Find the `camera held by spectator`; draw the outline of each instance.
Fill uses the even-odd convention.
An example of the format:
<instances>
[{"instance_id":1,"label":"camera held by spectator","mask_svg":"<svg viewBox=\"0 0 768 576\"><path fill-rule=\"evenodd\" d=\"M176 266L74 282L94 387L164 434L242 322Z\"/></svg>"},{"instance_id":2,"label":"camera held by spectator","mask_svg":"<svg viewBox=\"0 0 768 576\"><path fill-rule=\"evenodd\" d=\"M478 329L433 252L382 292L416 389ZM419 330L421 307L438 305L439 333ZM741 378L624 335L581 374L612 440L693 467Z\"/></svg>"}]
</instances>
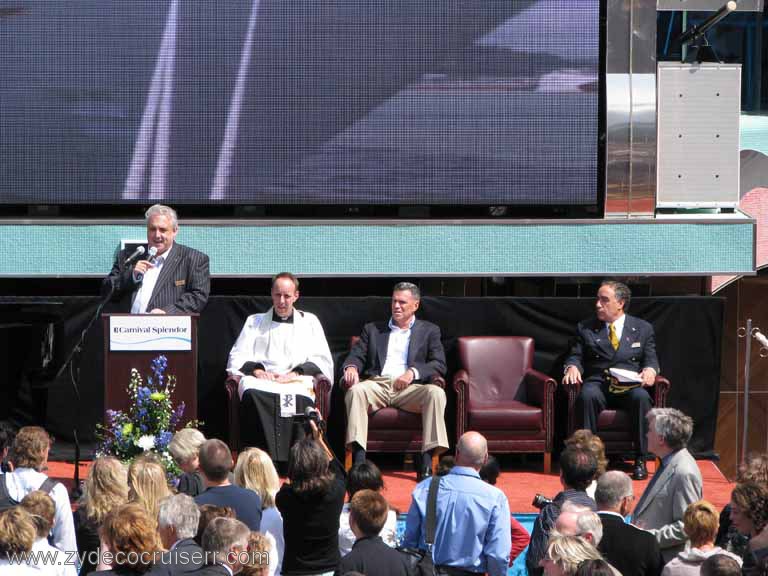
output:
<instances>
[{"instance_id":1,"label":"camera held by spectator","mask_svg":"<svg viewBox=\"0 0 768 576\"><path fill-rule=\"evenodd\" d=\"M553 502L553 500L544 496L541 494L536 494L533 499L532 504L535 507L540 510Z\"/></svg>"},{"instance_id":2,"label":"camera held by spectator","mask_svg":"<svg viewBox=\"0 0 768 576\"><path fill-rule=\"evenodd\" d=\"M303 414L296 414L292 417L294 421L302 423L306 435L312 436L312 430L310 422L314 422L320 432L324 433L326 429L326 424L317 408L308 405L305 409Z\"/></svg>"}]
</instances>

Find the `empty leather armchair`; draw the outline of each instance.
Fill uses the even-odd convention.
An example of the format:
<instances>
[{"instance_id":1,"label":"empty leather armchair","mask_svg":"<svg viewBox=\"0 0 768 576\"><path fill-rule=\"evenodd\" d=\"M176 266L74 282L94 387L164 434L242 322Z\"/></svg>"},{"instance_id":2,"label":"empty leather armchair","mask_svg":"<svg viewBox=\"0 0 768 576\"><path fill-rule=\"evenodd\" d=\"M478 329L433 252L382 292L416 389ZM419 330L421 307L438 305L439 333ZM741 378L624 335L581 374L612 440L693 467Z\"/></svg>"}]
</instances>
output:
<instances>
[{"instance_id":1,"label":"empty leather armchair","mask_svg":"<svg viewBox=\"0 0 768 576\"><path fill-rule=\"evenodd\" d=\"M630 419L627 411L608 408L602 411L598 418L597 434L605 445L606 454L612 454L617 455L625 453L635 453L638 449L633 439ZM656 407L662 408L667 406L667 398L671 385L668 379L657 374L654 386L647 389ZM575 409L576 400L581 389L581 384L565 385L568 399L568 435L572 434L577 428Z\"/></svg>"},{"instance_id":2,"label":"empty leather armchair","mask_svg":"<svg viewBox=\"0 0 768 576\"><path fill-rule=\"evenodd\" d=\"M238 386L241 378L238 374L227 377L225 384L227 399L229 442L230 449L234 452L238 451L242 448L240 437L240 398L238 392ZM329 412L331 388L332 384L324 375L320 374L314 378L315 405L324 419L327 418Z\"/></svg>"},{"instance_id":3,"label":"empty leather armchair","mask_svg":"<svg viewBox=\"0 0 768 576\"><path fill-rule=\"evenodd\" d=\"M454 377L453 384L457 394L457 439L468 430L480 432L487 438L489 452L504 453L529 453L542 452L544 456L544 472L550 473L554 430L554 392L556 388L556 381L533 368L534 342L531 337L501 336L459 337L458 348L461 369Z\"/></svg>"}]
</instances>

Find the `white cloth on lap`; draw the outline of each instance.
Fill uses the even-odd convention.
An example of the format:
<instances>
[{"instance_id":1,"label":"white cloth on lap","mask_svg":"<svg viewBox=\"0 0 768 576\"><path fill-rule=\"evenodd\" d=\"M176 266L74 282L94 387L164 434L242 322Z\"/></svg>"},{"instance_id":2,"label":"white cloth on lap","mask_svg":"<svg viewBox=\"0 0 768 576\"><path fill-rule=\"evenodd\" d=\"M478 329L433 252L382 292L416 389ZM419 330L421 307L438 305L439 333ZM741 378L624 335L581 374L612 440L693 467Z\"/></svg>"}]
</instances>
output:
<instances>
[{"instance_id":1,"label":"white cloth on lap","mask_svg":"<svg viewBox=\"0 0 768 576\"><path fill-rule=\"evenodd\" d=\"M250 376L243 376L238 385L238 393L241 400L246 390L255 390L277 394L291 394L304 396L314 401L315 395L313 385L314 379L310 376L299 376L291 382L286 383L282 383Z\"/></svg>"}]
</instances>

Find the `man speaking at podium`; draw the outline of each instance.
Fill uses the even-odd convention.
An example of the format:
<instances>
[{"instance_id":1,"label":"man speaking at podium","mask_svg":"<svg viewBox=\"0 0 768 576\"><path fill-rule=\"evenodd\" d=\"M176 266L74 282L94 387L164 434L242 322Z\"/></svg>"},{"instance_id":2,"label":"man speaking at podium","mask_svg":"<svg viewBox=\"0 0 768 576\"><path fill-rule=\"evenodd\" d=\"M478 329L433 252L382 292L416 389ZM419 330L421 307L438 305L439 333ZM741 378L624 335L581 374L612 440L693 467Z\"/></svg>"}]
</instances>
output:
<instances>
[{"instance_id":1,"label":"man speaking at podium","mask_svg":"<svg viewBox=\"0 0 768 576\"><path fill-rule=\"evenodd\" d=\"M176 211L167 206L155 204L145 212L147 227L147 250L141 247L130 255L126 249L120 252L109 275L104 281L104 290L108 290L111 282L114 289L113 297L120 299L122 306L133 314L173 314L200 313L206 305L210 289L209 258L204 253L174 242L178 229L178 223Z\"/></svg>"}]
</instances>

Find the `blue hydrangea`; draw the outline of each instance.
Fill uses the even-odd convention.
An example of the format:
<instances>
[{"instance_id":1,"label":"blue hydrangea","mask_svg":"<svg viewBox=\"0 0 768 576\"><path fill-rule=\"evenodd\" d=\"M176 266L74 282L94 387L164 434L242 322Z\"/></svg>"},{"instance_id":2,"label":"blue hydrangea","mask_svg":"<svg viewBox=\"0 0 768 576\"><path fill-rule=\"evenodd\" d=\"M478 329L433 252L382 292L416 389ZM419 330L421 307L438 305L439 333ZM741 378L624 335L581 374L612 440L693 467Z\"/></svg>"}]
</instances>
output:
<instances>
[{"instance_id":1,"label":"blue hydrangea","mask_svg":"<svg viewBox=\"0 0 768 576\"><path fill-rule=\"evenodd\" d=\"M173 434L169 431L163 431L157 436L156 440L156 444L159 449L164 449L170 442L173 436Z\"/></svg>"}]
</instances>

